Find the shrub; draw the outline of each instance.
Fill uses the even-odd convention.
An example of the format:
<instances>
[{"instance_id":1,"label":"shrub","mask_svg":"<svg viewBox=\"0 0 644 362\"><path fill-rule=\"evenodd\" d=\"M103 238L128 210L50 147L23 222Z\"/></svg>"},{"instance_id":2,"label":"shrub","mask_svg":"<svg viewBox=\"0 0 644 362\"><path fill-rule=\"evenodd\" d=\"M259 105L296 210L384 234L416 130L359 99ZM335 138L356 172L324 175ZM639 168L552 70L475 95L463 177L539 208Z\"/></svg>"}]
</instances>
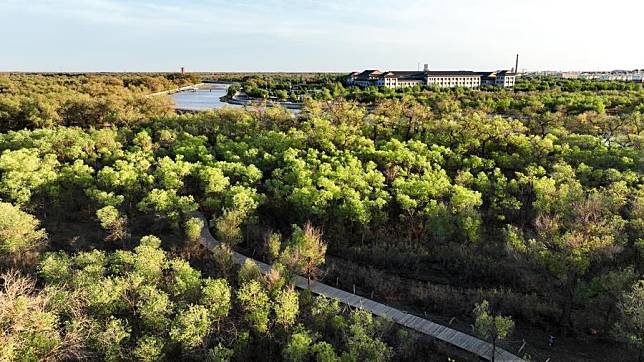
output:
<instances>
[{"instance_id":1,"label":"shrub","mask_svg":"<svg viewBox=\"0 0 644 362\"><path fill-rule=\"evenodd\" d=\"M246 283L240 287L237 293L237 298L244 312L244 317L253 328L259 332L264 333L268 331L269 316L271 308L270 298L264 289L258 281L253 280Z\"/></svg>"},{"instance_id":2,"label":"shrub","mask_svg":"<svg viewBox=\"0 0 644 362\"><path fill-rule=\"evenodd\" d=\"M39 221L33 216L22 211L17 207L9 203L0 202L0 231L0 254L7 254L15 257L18 254L36 248L47 236L44 229L38 229Z\"/></svg>"},{"instance_id":3,"label":"shrub","mask_svg":"<svg viewBox=\"0 0 644 362\"><path fill-rule=\"evenodd\" d=\"M122 240L130 236L127 230L127 217L121 215L117 209L113 206L106 206L96 211L96 215L100 222L102 228L108 231L109 233L106 239L109 240Z\"/></svg>"},{"instance_id":4,"label":"shrub","mask_svg":"<svg viewBox=\"0 0 644 362\"><path fill-rule=\"evenodd\" d=\"M187 220L184 225L186 236L190 242L197 242L199 239L203 228L205 227L204 222L201 218L193 217Z\"/></svg>"},{"instance_id":5,"label":"shrub","mask_svg":"<svg viewBox=\"0 0 644 362\"><path fill-rule=\"evenodd\" d=\"M178 343L187 348L194 348L201 345L210 328L211 322L207 308L201 305L190 305L188 309L182 312L175 318L169 334L172 341Z\"/></svg>"},{"instance_id":6,"label":"shrub","mask_svg":"<svg viewBox=\"0 0 644 362\"><path fill-rule=\"evenodd\" d=\"M244 220L245 213L237 210L226 210L222 216L216 219L215 224L216 234L219 240L232 246L234 246L242 241L242 234L240 226Z\"/></svg>"}]
</instances>

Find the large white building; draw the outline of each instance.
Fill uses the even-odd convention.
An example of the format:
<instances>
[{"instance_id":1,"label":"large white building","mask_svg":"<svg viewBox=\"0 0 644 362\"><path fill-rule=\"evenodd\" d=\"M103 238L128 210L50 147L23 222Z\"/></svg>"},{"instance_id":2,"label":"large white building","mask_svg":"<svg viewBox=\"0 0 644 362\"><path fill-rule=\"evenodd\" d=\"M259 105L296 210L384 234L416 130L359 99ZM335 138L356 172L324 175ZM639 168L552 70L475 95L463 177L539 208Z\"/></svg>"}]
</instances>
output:
<instances>
[{"instance_id":1,"label":"large white building","mask_svg":"<svg viewBox=\"0 0 644 362\"><path fill-rule=\"evenodd\" d=\"M504 87L513 87L516 79L516 74L506 70L491 72L455 71L430 71L426 65L424 71L394 71L382 72L378 70L366 70L360 73L356 72L349 74L346 80L346 84L350 86L359 86L363 87L374 86L393 88L398 88L411 87L416 85L421 86L437 86L441 88L451 88L455 87L476 88L486 85Z\"/></svg>"}]
</instances>

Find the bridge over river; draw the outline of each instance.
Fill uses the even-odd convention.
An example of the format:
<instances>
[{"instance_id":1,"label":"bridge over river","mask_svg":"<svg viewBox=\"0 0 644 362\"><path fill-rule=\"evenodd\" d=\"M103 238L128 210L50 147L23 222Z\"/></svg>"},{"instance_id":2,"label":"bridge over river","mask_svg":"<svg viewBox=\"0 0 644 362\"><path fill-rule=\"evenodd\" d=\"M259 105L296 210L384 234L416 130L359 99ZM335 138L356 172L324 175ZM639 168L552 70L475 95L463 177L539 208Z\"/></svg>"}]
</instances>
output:
<instances>
[{"instance_id":1,"label":"bridge over river","mask_svg":"<svg viewBox=\"0 0 644 362\"><path fill-rule=\"evenodd\" d=\"M240 106L227 103L220 100L221 97L225 96L230 85L221 83L205 83L194 89L191 88L186 90L174 93L170 95L175 101L175 109L178 111L204 111L212 109L217 109L225 107L240 107Z\"/></svg>"}]
</instances>

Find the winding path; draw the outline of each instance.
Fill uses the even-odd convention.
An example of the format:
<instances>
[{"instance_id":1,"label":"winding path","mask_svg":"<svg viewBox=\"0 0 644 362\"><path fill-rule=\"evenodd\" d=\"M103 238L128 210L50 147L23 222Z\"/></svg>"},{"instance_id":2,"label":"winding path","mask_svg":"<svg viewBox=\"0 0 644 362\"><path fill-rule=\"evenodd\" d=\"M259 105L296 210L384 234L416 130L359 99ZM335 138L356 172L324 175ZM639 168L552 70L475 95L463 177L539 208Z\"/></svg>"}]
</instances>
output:
<instances>
[{"instance_id":1,"label":"winding path","mask_svg":"<svg viewBox=\"0 0 644 362\"><path fill-rule=\"evenodd\" d=\"M345 304L370 311L375 315L389 319L401 325L443 341L491 361L492 349L491 344L472 336L450 328L371 300L312 280L310 288L313 293L335 299ZM237 264L242 264L247 260L254 262L263 273L267 273L271 266L233 251L233 261ZM207 226L201 230L200 241L203 246L211 250L219 243L211 234ZM523 361L521 358L497 346L495 356L495 361ZM307 279L297 275L293 281L294 285L302 289L307 289ZM201 212L194 212L192 215L201 219L208 226L208 221Z\"/></svg>"}]
</instances>

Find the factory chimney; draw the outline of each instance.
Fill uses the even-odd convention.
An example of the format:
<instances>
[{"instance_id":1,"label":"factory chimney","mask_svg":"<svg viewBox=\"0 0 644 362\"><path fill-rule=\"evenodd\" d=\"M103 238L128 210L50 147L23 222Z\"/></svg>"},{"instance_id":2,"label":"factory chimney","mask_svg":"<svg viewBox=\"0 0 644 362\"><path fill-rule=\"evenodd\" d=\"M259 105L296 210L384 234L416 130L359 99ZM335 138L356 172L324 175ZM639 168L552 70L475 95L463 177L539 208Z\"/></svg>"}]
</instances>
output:
<instances>
[{"instance_id":1,"label":"factory chimney","mask_svg":"<svg viewBox=\"0 0 644 362\"><path fill-rule=\"evenodd\" d=\"M181 74L185 74L185 68L183 67L181 67Z\"/></svg>"},{"instance_id":2,"label":"factory chimney","mask_svg":"<svg viewBox=\"0 0 644 362\"><path fill-rule=\"evenodd\" d=\"M519 67L518 69L519 61L519 54L516 55L515 69L515 73L518 74L519 72Z\"/></svg>"},{"instance_id":3,"label":"factory chimney","mask_svg":"<svg viewBox=\"0 0 644 362\"><path fill-rule=\"evenodd\" d=\"M424 64L424 70L425 72L429 71L429 65L428 64Z\"/></svg>"}]
</instances>

